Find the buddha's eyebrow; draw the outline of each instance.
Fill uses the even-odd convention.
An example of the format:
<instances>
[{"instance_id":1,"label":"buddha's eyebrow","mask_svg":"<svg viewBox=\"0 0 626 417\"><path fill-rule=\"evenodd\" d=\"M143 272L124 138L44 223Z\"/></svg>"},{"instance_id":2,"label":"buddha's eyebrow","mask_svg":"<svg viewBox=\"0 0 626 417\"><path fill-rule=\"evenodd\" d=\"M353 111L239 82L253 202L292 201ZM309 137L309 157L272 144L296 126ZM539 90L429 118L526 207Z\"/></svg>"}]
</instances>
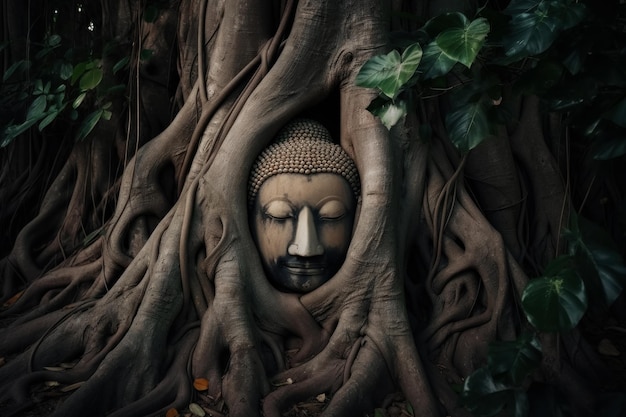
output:
<instances>
[{"instance_id":1,"label":"buddha's eyebrow","mask_svg":"<svg viewBox=\"0 0 626 417\"><path fill-rule=\"evenodd\" d=\"M318 209L320 208L328 202L332 201L336 201L342 205L346 210L349 206L344 202L344 198L340 196L336 195L331 195L323 198L317 203L315 207Z\"/></svg>"}]
</instances>

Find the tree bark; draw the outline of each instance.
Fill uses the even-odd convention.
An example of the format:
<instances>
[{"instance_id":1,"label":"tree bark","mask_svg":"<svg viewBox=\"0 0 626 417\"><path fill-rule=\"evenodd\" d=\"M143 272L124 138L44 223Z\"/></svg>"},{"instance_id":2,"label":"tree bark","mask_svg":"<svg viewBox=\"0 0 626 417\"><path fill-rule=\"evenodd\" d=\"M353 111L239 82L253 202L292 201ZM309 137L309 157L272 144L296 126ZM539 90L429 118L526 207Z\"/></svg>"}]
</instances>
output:
<instances>
[{"instance_id":1,"label":"tree bark","mask_svg":"<svg viewBox=\"0 0 626 417\"><path fill-rule=\"evenodd\" d=\"M489 341L514 339L524 324L516 308L528 278L522 266L530 248L538 264L557 253L563 186L540 133L536 101L529 99L520 106L521 127L485 144L467 159L453 152L441 131L428 141L418 135L421 124L443 119L438 109L428 109L428 117L410 113L401 125L389 131L366 109L377 93L355 85L356 74L369 57L390 51L388 11L378 0L310 0L273 2L273 7L249 0L188 0L166 6L155 23L141 21L141 9L104 1L107 11L119 10L117 17L102 23L112 36L133 40L133 62L128 72L130 105L116 104L116 118L102 126L91 141L80 143L48 192L37 217L24 227L0 269L7 308L1 313L0 352L12 359L0 369L0 403L11 414L31 405L31 386L49 380L77 388L60 405L53 415L162 415L171 407L183 410L194 399L193 380L208 379L207 397L215 411L233 416L280 416L295 405L324 393L328 398L321 415L340 416L368 413L398 391L418 416L465 415L451 384L457 384L485 363ZM284 124L299 116L321 119L358 166L362 189L355 229L344 265L328 283L305 295L277 291L265 275L249 231L246 188L251 164ZM533 190L536 218L529 242L520 237L519 226L524 223L525 186ZM541 154L541 175L551 178L551 193L543 193L532 173L536 154ZM84 226L98 237L82 246ZM116 206L86 204L85 198L114 202ZM139 60L141 49L153 49L151 60ZM31 283L19 297L21 280ZM532 148L519 141L532 135ZM177 41L177 61L171 59Z\"/></svg>"}]
</instances>

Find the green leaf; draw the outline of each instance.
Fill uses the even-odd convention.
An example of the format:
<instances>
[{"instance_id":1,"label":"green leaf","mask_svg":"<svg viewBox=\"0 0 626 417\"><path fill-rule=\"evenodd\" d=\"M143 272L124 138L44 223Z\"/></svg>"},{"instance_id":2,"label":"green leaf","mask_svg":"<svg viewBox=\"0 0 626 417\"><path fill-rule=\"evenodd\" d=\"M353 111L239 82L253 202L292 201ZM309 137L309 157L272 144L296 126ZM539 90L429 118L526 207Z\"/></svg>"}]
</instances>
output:
<instances>
[{"instance_id":1,"label":"green leaf","mask_svg":"<svg viewBox=\"0 0 626 417\"><path fill-rule=\"evenodd\" d=\"M607 113L606 117L614 123L621 127L626 128L626 97L624 97L613 106Z\"/></svg>"},{"instance_id":2,"label":"green leaf","mask_svg":"<svg viewBox=\"0 0 626 417\"><path fill-rule=\"evenodd\" d=\"M43 81L39 78L35 80L34 85L33 91L33 95L39 95L44 94L44 92Z\"/></svg>"},{"instance_id":3,"label":"green leaf","mask_svg":"<svg viewBox=\"0 0 626 417\"><path fill-rule=\"evenodd\" d=\"M27 120L23 123L19 125L10 125L6 127L3 133L2 142L0 143L0 147L4 147L8 145L18 136L26 131L36 123L38 119L34 119L30 120Z\"/></svg>"},{"instance_id":4,"label":"green leaf","mask_svg":"<svg viewBox=\"0 0 626 417\"><path fill-rule=\"evenodd\" d=\"M26 118L27 121L36 120L34 121L41 119L44 115L45 110L47 105L47 101L45 95L39 95L31 104L28 111Z\"/></svg>"},{"instance_id":5,"label":"green leaf","mask_svg":"<svg viewBox=\"0 0 626 417\"><path fill-rule=\"evenodd\" d=\"M31 65L30 61L25 60L21 60L12 64L6 71L3 76L3 81L5 82L9 80L15 73L26 73L30 69Z\"/></svg>"},{"instance_id":6,"label":"green leaf","mask_svg":"<svg viewBox=\"0 0 626 417\"><path fill-rule=\"evenodd\" d=\"M86 92L82 92L73 102L72 106L75 110L76 109L81 105L85 98L87 94Z\"/></svg>"},{"instance_id":7,"label":"green leaf","mask_svg":"<svg viewBox=\"0 0 626 417\"><path fill-rule=\"evenodd\" d=\"M601 303L610 306L620 294L626 286L626 265L616 246L607 231L582 217L573 213L570 228L566 230L565 235L570 241L570 253L574 256L586 285L591 294L594 307Z\"/></svg>"},{"instance_id":8,"label":"green leaf","mask_svg":"<svg viewBox=\"0 0 626 417\"><path fill-rule=\"evenodd\" d=\"M607 160L619 157L626 154L626 138L617 138L601 143L599 143L593 154L593 158L597 160Z\"/></svg>"},{"instance_id":9,"label":"green leaf","mask_svg":"<svg viewBox=\"0 0 626 417\"><path fill-rule=\"evenodd\" d=\"M459 62L469 68L474 61L484 43L490 28L486 19L480 18L470 22L463 15L464 21L462 27L448 29L440 33L436 38L436 43L447 56L452 59Z\"/></svg>"},{"instance_id":10,"label":"green leaf","mask_svg":"<svg viewBox=\"0 0 626 417\"><path fill-rule=\"evenodd\" d=\"M41 131L56 119L61 112L62 111L58 110L50 113L42 120L38 126L39 131Z\"/></svg>"},{"instance_id":11,"label":"green leaf","mask_svg":"<svg viewBox=\"0 0 626 417\"><path fill-rule=\"evenodd\" d=\"M452 142L461 153L466 153L477 146L490 135L487 114L487 107L484 99L479 101L471 102L457 108L446 116L445 123L448 133Z\"/></svg>"},{"instance_id":12,"label":"green leaf","mask_svg":"<svg viewBox=\"0 0 626 417\"><path fill-rule=\"evenodd\" d=\"M394 50L385 55L378 55L371 58L362 66L356 78L356 84L363 87L378 88L383 94L392 99L397 95L414 74L418 66L422 56L422 50L420 44L416 43L407 48L401 56L398 51Z\"/></svg>"},{"instance_id":13,"label":"green leaf","mask_svg":"<svg viewBox=\"0 0 626 417\"><path fill-rule=\"evenodd\" d=\"M48 46L55 47L60 45L61 41L61 36L57 35L59 34L55 34L53 35L52 35L46 39L46 43Z\"/></svg>"},{"instance_id":14,"label":"green leaf","mask_svg":"<svg viewBox=\"0 0 626 417\"><path fill-rule=\"evenodd\" d=\"M73 67L71 63L66 61L65 61L61 63L61 64L59 72L59 77L63 80L68 80L72 77L73 71Z\"/></svg>"},{"instance_id":15,"label":"green leaf","mask_svg":"<svg viewBox=\"0 0 626 417\"><path fill-rule=\"evenodd\" d=\"M507 374L510 380L514 386L521 386L526 377L540 365L542 357L541 348L538 340L533 335L524 335L513 341L502 341L492 342L489 347L488 360L489 368L493 374Z\"/></svg>"},{"instance_id":16,"label":"green leaf","mask_svg":"<svg viewBox=\"0 0 626 417\"><path fill-rule=\"evenodd\" d=\"M569 29L579 24L584 18L586 14L586 7L582 2L574 1L551 1L547 3L549 7L549 12L555 22L555 28L560 31Z\"/></svg>"},{"instance_id":17,"label":"green leaf","mask_svg":"<svg viewBox=\"0 0 626 417\"><path fill-rule=\"evenodd\" d=\"M86 70L87 62L81 62L74 66L71 78L71 84L74 85L79 78L84 74Z\"/></svg>"},{"instance_id":18,"label":"green leaf","mask_svg":"<svg viewBox=\"0 0 626 417\"><path fill-rule=\"evenodd\" d=\"M487 368L480 368L466 378L461 395L462 404L475 416L491 417L497 415L506 405L510 401L512 393L511 388L502 383L495 380Z\"/></svg>"},{"instance_id":19,"label":"green leaf","mask_svg":"<svg viewBox=\"0 0 626 417\"><path fill-rule=\"evenodd\" d=\"M389 130L401 120L407 113L407 103L403 100L399 100L393 101L381 98L372 101L366 110L370 111L375 116L379 117L384 125Z\"/></svg>"},{"instance_id":20,"label":"green leaf","mask_svg":"<svg viewBox=\"0 0 626 417\"><path fill-rule=\"evenodd\" d=\"M82 122L76 137L76 141L80 141L86 138L87 136L93 129L103 115L104 110L98 109L87 116L83 122Z\"/></svg>"},{"instance_id":21,"label":"green leaf","mask_svg":"<svg viewBox=\"0 0 626 417\"><path fill-rule=\"evenodd\" d=\"M587 299L584 283L573 267L561 268L558 274L536 278L530 281L524 290L522 296L522 306L530 323L538 330L552 332L569 331L576 326L586 311L587 307Z\"/></svg>"},{"instance_id":22,"label":"green leaf","mask_svg":"<svg viewBox=\"0 0 626 417\"><path fill-rule=\"evenodd\" d=\"M453 68L457 61L451 58L442 51L435 40L427 45L420 63L419 69L422 73L421 78L425 80L435 78L446 74Z\"/></svg>"},{"instance_id":23,"label":"green leaf","mask_svg":"<svg viewBox=\"0 0 626 417\"><path fill-rule=\"evenodd\" d=\"M623 259L619 253L601 248L591 249L591 256L597 269L603 289L607 305L611 306L623 290L626 280L626 267Z\"/></svg>"},{"instance_id":24,"label":"green leaf","mask_svg":"<svg viewBox=\"0 0 626 417\"><path fill-rule=\"evenodd\" d=\"M102 80L103 76L103 70L97 67L91 69L84 73L80 80L79 86L82 91L90 90L98 86Z\"/></svg>"},{"instance_id":25,"label":"green leaf","mask_svg":"<svg viewBox=\"0 0 626 417\"><path fill-rule=\"evenodd\" d=\"M510 23L509 32L504 39L504 45L506 56L522 55L526 56L531 55L536 55L546 50L553 42L556 38L556 34L553 30L552 26L549 21L543 15L536 13L521 13L514 16Z\"/></svg>"},{"instance_id":26,"label":"green leaf","mask_svg":"<svg viewBox=\"0 0 626 417\"><path fill-rule=\"evenodd\" d=\"M112 72L113 70L113 74L115 74L120 70L124 68L128 65L130 61L130 57L127 56L118 61L114 66Z\"/></svg>"}]
</instances>

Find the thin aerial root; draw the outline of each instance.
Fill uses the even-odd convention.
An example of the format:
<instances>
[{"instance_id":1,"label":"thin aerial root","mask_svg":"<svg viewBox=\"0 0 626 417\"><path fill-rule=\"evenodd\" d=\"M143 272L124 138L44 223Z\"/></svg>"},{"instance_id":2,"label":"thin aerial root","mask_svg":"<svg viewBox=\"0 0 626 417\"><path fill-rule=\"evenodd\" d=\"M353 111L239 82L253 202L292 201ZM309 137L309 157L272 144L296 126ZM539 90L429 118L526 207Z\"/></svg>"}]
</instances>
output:
<instances>
[{"instance_id":1,"label":"thin aerial root","mask_svg":"<svg viewBox=\"0 0 626 417\"><path fill-rule=\"evenodd\" d=\"M364 342L363 337L359 337L354 343L351 349L346 361L346 365L344 369L344 373L343 377L344 385L350 377L352 367L360 349L360 348Z\"/></svg>"}]
</instances>

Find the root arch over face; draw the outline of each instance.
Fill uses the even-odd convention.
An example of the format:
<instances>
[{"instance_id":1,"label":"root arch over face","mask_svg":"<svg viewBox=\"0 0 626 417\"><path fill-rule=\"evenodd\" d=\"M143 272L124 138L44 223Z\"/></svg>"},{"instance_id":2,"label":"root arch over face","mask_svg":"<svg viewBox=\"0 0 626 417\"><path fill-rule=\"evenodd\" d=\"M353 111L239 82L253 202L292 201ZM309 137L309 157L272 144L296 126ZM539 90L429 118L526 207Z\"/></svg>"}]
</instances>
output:
<instances>
[{"instance_id":1,"label":"root arch over face","mask_svg":"<svg viewBox=\"0 0 626 417\"><path fill-rule=\"evenodd\" d=\"M181 83L177 98L185 100L171 124L130 158L118 183L116 209L94 242L36 280L3 315L20 314L1 334L15 333L12 339L0 338L0 351L16 356L0 369L0 382L18 377L15 389L1 382L0 404L20 411L33 384L54 380L75 389L61 404L55 415L72 416L92 412L122 416L162 414L170 407L182 409L198 398L229 416L280 416L295 404L324 394L323 416L342 416L368 412L398 391L419 415L463 415L452 387L485 362L488 341L514 338L523 324L514 306L527 279L518 262L523 250L513 236L500 233L520 211L507 212L501 224L484 216L479 208L480 196L470 194L462 174L465 165L478 178L480 162L463 160L445 145L446 137L438 131L428 142L418 137L421 120L409 113L403 125L389 131L366 109L377 93L354 85L356 74L367 58L390 49L383 11L378 1L325 0L276 2L275 16L257 1L183 1L180 9L198 11L198 25L181 20L178 34L188 42L180 49ZM327 121L335 139L355 161L361 177L361 194L354 231L345 261L335 276L313 291L301 295L277 290L266 276L250 233L246 186L253 161L287 122L302 115ZM194 393L193 380L209 381L205 394ZM201 74L192 84L189 74Z\"/></svg>"}]
</instances>

